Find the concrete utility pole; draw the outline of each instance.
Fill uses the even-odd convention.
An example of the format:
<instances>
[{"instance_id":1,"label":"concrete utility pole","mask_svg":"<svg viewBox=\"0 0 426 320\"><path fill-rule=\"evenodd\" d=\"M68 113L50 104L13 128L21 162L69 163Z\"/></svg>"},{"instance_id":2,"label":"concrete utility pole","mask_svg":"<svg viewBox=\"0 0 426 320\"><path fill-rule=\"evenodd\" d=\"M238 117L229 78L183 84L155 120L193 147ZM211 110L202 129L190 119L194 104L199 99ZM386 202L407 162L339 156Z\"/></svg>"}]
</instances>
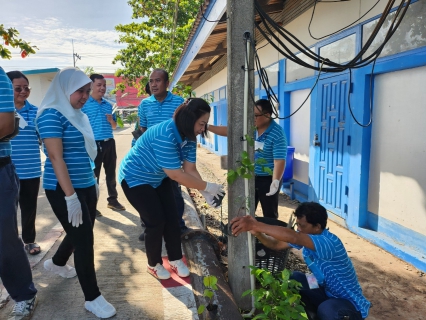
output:
<instances>
[{"instance_id":1,"label":"concrete utility pole","mask_svg":"<svg viewBox=\"0 0 426 320\"><path fill-rule=\"evenodd\" d=\"M228 169L234 169L239 166L237 161L241 160L241 154L244 149L244 141L240 138L244 137L244 86L244 67L246 59L246 50L247 42L244 38L248 31L252 39L254 35L254 0L228 0L227 5L228 24L227 31L227 57L228 75L227 79L228 117ZM228 239L228 267L229 283L238 307L244 310L252 310L251 295L242 298L242 293L250 288L250 277L248 239L247 234L243 234L234 239L231 235ZM238 215L246 215L246 202L244 178L238 178L234 183L228 186L228 209L229 221ZM248 205L250 214L254 216L254 178L249 180L249 190ZM250 97L247 112L249 133L253 132L253 104ZM254 94L253 53L249 58L249 72L250 85L248 89ZM248 151L253 162L253 148L249 146Z\"/></svg>"}]
</instances>

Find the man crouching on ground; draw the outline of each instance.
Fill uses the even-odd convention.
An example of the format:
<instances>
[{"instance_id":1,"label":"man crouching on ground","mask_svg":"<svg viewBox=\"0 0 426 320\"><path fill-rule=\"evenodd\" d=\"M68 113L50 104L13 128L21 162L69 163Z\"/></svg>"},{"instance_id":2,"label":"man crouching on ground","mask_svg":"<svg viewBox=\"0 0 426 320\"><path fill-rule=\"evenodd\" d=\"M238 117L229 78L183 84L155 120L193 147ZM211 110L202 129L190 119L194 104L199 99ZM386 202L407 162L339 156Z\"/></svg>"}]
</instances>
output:
<instances>
[{"instance_id":1,"label":"man crouching on ground","mask_svg":"<svg viewBox=\"0 0 426 320\"><path fill-rule=\"evenodd\" d=\"M303 249L303 256L306 263L315 278L318 286L307 281L307 277L313 277L300 272L293 272L292 278L303 284L300 293L304 304L314 309L321 320L339 319L344 320L360 320L366 318L371 304L363 295L352 263L340 239L326 229L327 219L327 212L325 208L316 202L301 203L294 213L297 219L297 232L291 229L277 226L269 225L259 222L251 216L237 217L231 221L233 235L237 236L244 231L249 231L266 246L274 250L281 250L291 248Z\"/></svg>"}]
</instances>

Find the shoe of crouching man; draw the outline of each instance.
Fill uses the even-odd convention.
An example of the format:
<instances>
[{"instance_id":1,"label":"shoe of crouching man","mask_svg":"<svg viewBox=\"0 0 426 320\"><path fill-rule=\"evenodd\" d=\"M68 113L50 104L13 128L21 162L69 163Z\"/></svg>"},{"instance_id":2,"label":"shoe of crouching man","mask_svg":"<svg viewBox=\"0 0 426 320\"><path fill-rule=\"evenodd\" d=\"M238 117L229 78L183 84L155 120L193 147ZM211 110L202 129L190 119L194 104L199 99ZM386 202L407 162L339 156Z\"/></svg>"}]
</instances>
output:
<instances>
[{"instance_id":1,"label":"shoe of crouching man","mask_svg":"<svg viewBox=\"0 0 426 320\"><path fill-rule=\"evenodd\" d=\"M29 319L31 318L35 308L37 304L37 296L36 294L33 298L19 302L16 302L13 308L11 313L9 315L8 320L18 320Z\"/></svg>"},{"instance_id":2,"label":"shoe of crouching man","mask_svg":"<svg viewBox=\"0 0 426 320\"><path fill-rule=\"evenodd\" d=\"M101 295L92 301L86 301L85 304L85 308L101 319L106 319L111 317L115 315L116 313L116 309Z\"/></svg>"}]
</instances>

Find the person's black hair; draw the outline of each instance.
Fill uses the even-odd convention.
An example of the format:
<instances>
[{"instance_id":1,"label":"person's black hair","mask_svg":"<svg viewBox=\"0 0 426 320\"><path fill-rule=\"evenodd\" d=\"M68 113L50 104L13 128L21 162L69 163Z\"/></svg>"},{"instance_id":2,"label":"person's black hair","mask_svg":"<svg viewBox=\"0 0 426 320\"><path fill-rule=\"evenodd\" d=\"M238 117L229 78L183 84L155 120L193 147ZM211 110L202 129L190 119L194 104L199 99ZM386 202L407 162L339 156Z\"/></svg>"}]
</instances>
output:
<instances>
[{"instance_id":1,"label":"person's black hair","mask_svg":"<svg viewBox=\"0 0 426 320\"><path fill-rule=\"evenodd\" d=\"M148 82L145 87L145 92L149 95L151 96L150 85L149 87L149 82Z\"/></svg>"},{"instance_id":2,"label":"person's black hair","mask_svg":"<svg viewBox=\"0 0 426 320\"><path fill-rule=\"evenodd\" d=\"M23 78L28 82L29 85L29 81L28 79L22 72L18 71L11 71L6 73L11 82L13 82L14 79L18 79Z\"/></svg>"},{"instance_id":3,"label":"person's black hair","mask_svg":"<svg viewBox=\"0 0 426 320\"><path fill-rule=\"evenodd\" d=\"M207 113L211 113L211 108L207 102L203 99L199 98L190 98L179 106L176 110L173 117L176 124L178 130L181 135L192 141L196 141L196 136L194 132L194 127L197 120L202 116ZM207 124L205 125L205 131L200 134L204 137L208 135L207 128Z\"/></svg>"},{"instance_id":4,"label":"person's black hair","mask_svg":"<svg viewBox=\"0 0 426 320\"><path fill-rule=\"evenodd\" d=\"M273 109L272 105L269 100L265 99L260 99L255 102L255 106L259 106L260 107L263 114L267 114L268 112L271 116L273 113Z\"/></svg>"},{"instance_id":5,"label":"person's black hair","mask_svg":"<svg viewBox=\"0 0 426 320\"><path fill-rule=\"evenodd\" d=\"M104 79L104 76L100 74L92 74L91 73L90 78L92 81L93 82L95 82L96 78L97 79L101 80Z\"/></svg>"},{"instance_id":6,"label":"person's black hair","mask_svg":"<svg viewBox=\"0 0 426 320\"><path fill-rule=\"evenodd\" d=\"M294 212L294 214L297 218L301 218L305 217L308 223L314 225L320 224L322 231L326 228L328 216L326 210L323 206L318 203L312 202L304 202L298 206Z\"/></svg>"},{"instance_id":7,"label":"person's black hair","mask_svg":"<svg viewBox=\"0 0 426 320\"><path fill-rule=\"evenodd\" d=\"M165 82L169 81L169 75L167 71L163 69L159 68L155 69L150 73L152 74L154 72L160 72L164 75L163 76Z\"/></svg>"}]
</instances>

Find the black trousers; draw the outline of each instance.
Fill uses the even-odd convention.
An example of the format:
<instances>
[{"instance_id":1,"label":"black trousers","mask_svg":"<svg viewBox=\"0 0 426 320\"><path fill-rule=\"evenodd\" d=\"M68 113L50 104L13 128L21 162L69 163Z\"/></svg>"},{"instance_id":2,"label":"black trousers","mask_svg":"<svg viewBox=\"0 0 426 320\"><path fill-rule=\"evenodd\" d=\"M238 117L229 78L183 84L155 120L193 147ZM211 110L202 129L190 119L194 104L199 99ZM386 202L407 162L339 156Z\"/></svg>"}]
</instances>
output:
<instances>
[{"instance_id":1,"label":"black trousers","mask_svg":"<svg viewBox=\"0 0 426 320\"><path fill-rule=\"evenodd\" d=\"M302 302L304 302L306 308L315 312L320 320L361 320L363 319L361 314L349 300L341 298L331 298L327 296L324 287L321 286L316 289L310 289L305 274L301 272L296 271L291 274L290 280L291 279L295 280L303 284L299 292L300 293Z\"/></svg>"},{"instance_id":2,"label":"black trousers","mask_svg":"<svg viewBox=\"0 0 426 320\"><path fill-rule=\"evenodd\" d=\"M86 301L92 301L101 295L97 283L94 262L94 246L93 228L95 220L97 199L96 190L94 185L87 188L76 188L75 191L81 204L83 216L83 223L77 227L73 227L68 221L68 213L66 203L65 194L58 183L56 190L45 190L47 198L56 216L65 230L66 234L52 260L55 265L64 266L69 259L72 253L74 253L74 262L78 278L84 294Z\"/></svg>"},{"instance_id":3,"label":"black trousers","mask_svg":"<svg viewBox=\"0 0 426 320\"><path fill-rule=\"evenodd\" d=\"M15 171L15 166L11 162L10 157L2 157L0 160L0 277L5 288L10 295L12 299L18 302L31 299L36 295L37 291L34 286L29 262L22 241L19 237L17 230L17 213L19 189L19 180Z\"/></svg>"},{"instance_id":4,"label":"black trousers","mask_svg":"<svg viewBox=\"0 0 426 320\"><path fill-rule=\"evenodd\" d=\"M145 236L145 246L149 265L154 266L158 263L162 264L162 259L161 255L162 247L162 237L164 239L169 261L174 261L182 258L179 220L173 191L172 182L169 178L164 179L159 187L155 188L149 185L141 185L130 188L125 180L122 181L121 185L126 196L131 205L135 208L146 225Z\"/></svg>"},{"instance_id":5,"label":"black trousers","mask_svg":"<svg viewBox=\"0 0 426 320\"><path fill-rule=\"evenodd\" d=\"M183 218L184 210L185 204L184 206L184 201L182 195L181 186L176 181L172 180L171 180L173 192L174 193L177 210L178 212L179 222L180 228L185 227L185 222Z\"/></svg>"},{"instance_id":6,"label":"black trousers","mask_svg":"<svg viewBox=\"0 0 426 320\"><path fill-rule=\"evenodd\" d=\"M110 139L107 141L96 141L98 148L98 152L97 156L94 161L95 165L94 173L97 178L98 185L99 183L99 178L102 165L103 164L105 172L106 178L106 182L108 193L108 203L117 199L118 195L116 188L116 164L117 160L115 139Z\"/></svg>"},{"instance_id":7,"label":"black trousers","mask_svg":"<svg viewBox=\"0 0 426 320\"><path fill-rule=\"evenodd\" d=\"M274 218L278 218L278 208L279 194L279 190L275 194L271 196L266 196L270 189L270 186L272 182L272 176L255 176L255 211L260 200L261 207L264 217ZM280 189L282 184L281 180L279 188Z\"/></svg>"},{"instance_id":8,"label":"black trousers","mask_svg":"<svg viewBox=\"0 0 426 320\"><path fill-rule=\"evenodd\" d=\"M40 183L40 177L36 178L28 179L20 179L19 204L21 212L22 239L25 244L31 243L35 243L36 233L35 224L37 208L37 202Z\"/></svg>"}]
</instances>

